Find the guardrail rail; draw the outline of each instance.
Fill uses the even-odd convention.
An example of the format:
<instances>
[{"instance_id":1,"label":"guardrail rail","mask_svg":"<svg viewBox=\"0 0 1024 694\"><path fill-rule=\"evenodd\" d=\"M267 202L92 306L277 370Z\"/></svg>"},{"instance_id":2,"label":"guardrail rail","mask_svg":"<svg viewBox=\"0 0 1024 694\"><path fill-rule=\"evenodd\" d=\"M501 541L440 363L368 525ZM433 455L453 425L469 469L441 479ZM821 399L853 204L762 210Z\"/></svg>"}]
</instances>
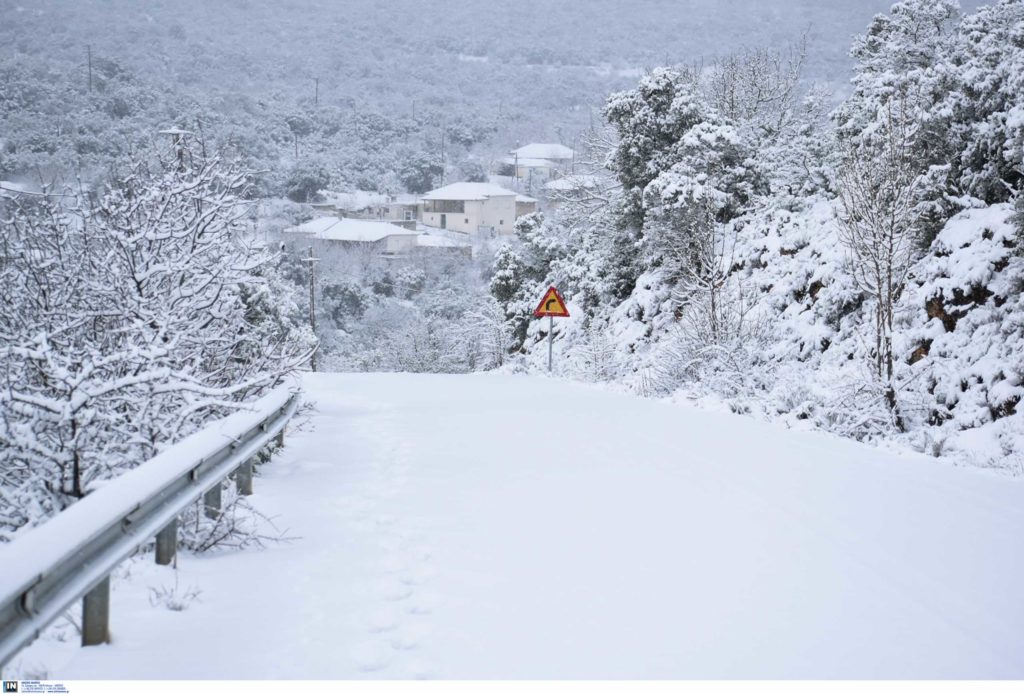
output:
<instances>
[{"instance_id":1,"label":"guardrail rail","mask_svg":"<svg viewBox=\"0 0 1024 694\"><path fill-rule=\"evenodd\" d=\"M252 494L253 459L274 438L282 446L285 426L299 405L300 395L296 386L291 383L278 388L239 411L213 423L136 468L121 475L52 518L0 548L0 560L5 570L0 576L0 665L5 664L78 599L83 599L82 646L109 642L110 573L118 564L156 536L156 563L171 564L177 552L178 517L189 505L203 496L206 516L216 518L221 511L221 487L232 473L240 495Z\"/></svg>"}]
</instances>

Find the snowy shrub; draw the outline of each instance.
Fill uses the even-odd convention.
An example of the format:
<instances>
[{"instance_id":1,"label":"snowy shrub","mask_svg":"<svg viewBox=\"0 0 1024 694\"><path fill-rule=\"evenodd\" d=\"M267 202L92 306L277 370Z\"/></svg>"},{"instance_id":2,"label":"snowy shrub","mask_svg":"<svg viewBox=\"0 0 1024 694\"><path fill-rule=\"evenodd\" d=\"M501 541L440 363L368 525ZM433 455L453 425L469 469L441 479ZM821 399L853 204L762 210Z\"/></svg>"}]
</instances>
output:
<instances>
[{"instance_id":1,"label":"snowy shrub","mask_svg":"<svg viewBox=\"0 0 1024 694\"><path fill-rule=\"evenodd\" d=\"M811 420L816 417L821 408L822 403L820 395L808 380L806 370L800 364L783 364L778 367L774 386L771 390L770 399L774 412L792 425L796 422Z\"/></svg>"},{"instance_id":2,"label":"snowy shrub","mask_svg":"<svg viewBox=\"0 0 1024 694\"><path fill-rule=\"evenodd\" d=\"M571 359L572 371L586 380L605 382L614 380L621 370L616 343L608 333L607 325L602 322L594 321L582 330L582 335L572 345Z\"/></svg>"},{"instance_id":3,"label":"snowy shrub","mask_svg":"<svg viewBox=\"0 0 1024 694\"><path fill-rule=\"evenodd\" d=\"M183 588L179 587L179 577L177 569L174 569L174 584L171 586L149 587L149 601L151 606L155 607L160 606L172 611L180 612L185 610L194 602L198 601L202 591L195 587Z\"/></svg>"},{"instance_id":4,"label":"snowy shrub","mask_svg":"<svg viewBox=\"0 0 1024 694\"><path fill-rule=\"evenodd\" d=\"M668 393L684 386L691 388L696 384L727 399L749 399L771 386L774 365L763 357L770 335L768 323L755 312L744 295L719 295L720 303L713 306L708 296L695 298L683 309L680 321L661 338L651 356L651 385L657 390Z\"/></svg>"},{"instance_id":5,"label":"snowy shrub","mask_svg":"<svg viewBox=\"0 0 1024 694\"><path fill-rule=\"evenodd\" d=\"M264 547L269 543L286 542L294 539L275 526L272 519L259 511L249 502L247 497L239 495L232 484L222 483L222 504L220 512L213 518L207 517L203 497L188 507L179 517L179 547L197 553L214 551L221 552Z\"/></svg>"}]
</instances>

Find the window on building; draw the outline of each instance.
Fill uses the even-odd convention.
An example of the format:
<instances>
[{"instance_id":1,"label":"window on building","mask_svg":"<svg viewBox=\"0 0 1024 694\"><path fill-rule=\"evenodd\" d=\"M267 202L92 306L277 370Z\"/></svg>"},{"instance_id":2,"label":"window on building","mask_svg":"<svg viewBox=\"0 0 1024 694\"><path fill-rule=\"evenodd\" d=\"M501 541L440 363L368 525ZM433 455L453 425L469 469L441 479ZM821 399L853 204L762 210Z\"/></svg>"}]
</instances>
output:
<instances>
[{"instance_id":1,"label":"window on building","mask_svg":"<svg viewBox=\"0 0 1024 694\"><path fill-rule=\"evenodd\" d=\"M465 213L464 201L458 200L429 200L425 202L424 211L438 213Z\"/></svg>"}]
</instances>

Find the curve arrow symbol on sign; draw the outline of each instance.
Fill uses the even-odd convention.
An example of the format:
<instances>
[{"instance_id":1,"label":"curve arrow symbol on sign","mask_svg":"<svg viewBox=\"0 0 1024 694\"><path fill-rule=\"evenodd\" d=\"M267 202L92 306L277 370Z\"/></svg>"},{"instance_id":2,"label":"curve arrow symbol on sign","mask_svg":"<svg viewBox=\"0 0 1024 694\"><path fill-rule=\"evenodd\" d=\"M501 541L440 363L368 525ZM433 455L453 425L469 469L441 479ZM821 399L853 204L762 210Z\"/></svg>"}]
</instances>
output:
<instances>
[{"instance_id":1,"label":"curve arrow symbol on sign","mask_svg":"<svg viewBox=\"0 0 1024 694\"><path fill-rule=\"evenodd\" d=\"M552 286L547 290L534 312L534 317L569 317L569 313L564 300L556 288Z\"/></svg>"}]
</instances>

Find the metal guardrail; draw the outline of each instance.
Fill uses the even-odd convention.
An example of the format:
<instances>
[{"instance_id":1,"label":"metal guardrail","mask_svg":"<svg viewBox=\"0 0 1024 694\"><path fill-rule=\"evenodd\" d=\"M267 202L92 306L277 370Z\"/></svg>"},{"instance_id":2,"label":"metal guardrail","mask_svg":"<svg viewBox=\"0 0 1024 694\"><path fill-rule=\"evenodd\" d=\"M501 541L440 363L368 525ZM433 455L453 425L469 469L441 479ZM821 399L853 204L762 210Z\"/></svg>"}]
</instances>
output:
<instances>
[{"instance_id":1,"label":"metal guardrail","mask_svg":"<svg viewBox=\"0 0 1024 694\"><path fill-rule=\"evenodd\" d=\"M252 459L276 437L282 444L284 428L299 405L299 394L293 386L282 386L243 410L221 419L98 489L42 525L25 533L0 550L0 617L0 664L6 664L17 652L35 640L44 629L78 599L83 598L82 644L89 645L109 642L109 576L114 567L156 536L157 563L168 564L174 559L177 543L177 517L192 503L204 495L206 516L215 517L219 514L221 485L233 471L240 494L252 494Z\"/></svg>"}]
</instances>

